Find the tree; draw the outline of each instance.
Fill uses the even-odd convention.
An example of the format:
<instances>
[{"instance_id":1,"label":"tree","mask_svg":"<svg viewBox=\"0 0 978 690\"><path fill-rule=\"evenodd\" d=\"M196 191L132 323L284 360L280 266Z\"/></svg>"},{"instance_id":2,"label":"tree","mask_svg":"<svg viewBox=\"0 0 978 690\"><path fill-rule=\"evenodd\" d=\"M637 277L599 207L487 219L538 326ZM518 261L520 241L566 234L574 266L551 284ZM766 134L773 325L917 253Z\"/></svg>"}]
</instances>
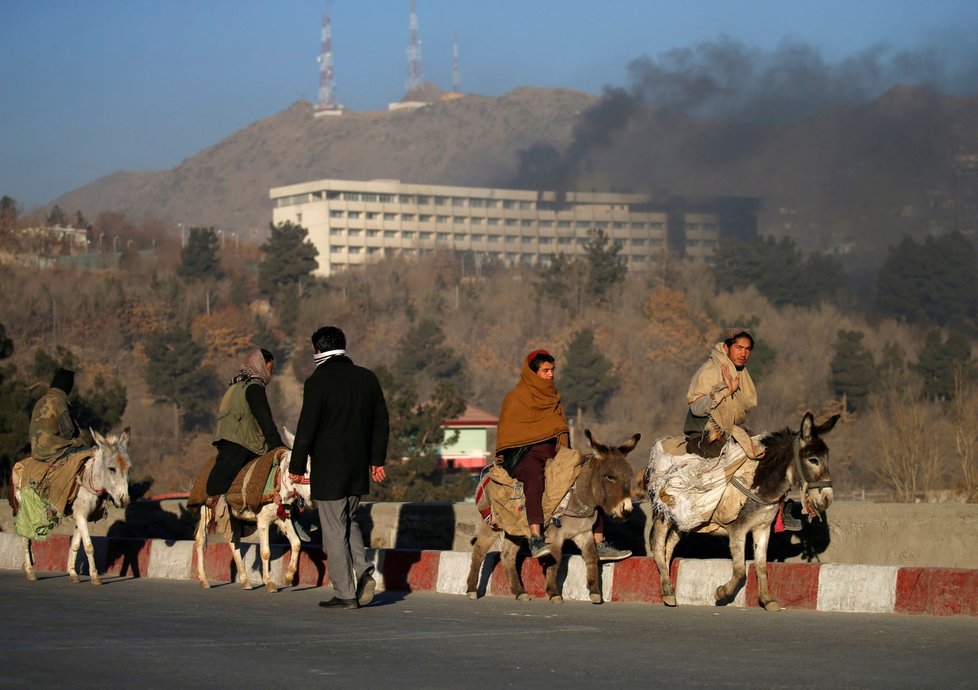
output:
<instances>
[{"instance_id":1,"label":"tree","mask_svg":"<svg viewBox=\"0 0 978 690\"><path fill-rule=\"evenodd\" d=\"M812 254L805 258L790 238L775 239L769 236L752 238L749 242L732 239L721 240L713 270L719 290L732 291L748 284L753 285L775 305L815 306L823 300L834 299L843 293L849 281L838 261L825 255Z\"/></svg>"},{"instance_id":2,"label":"tree","mask_svg":"<svg viewBox=\"0 0 978 690\"><path fill-rule=\"evenodd\" d=\"M84 395L74 395L72 403L73 414L80 428L86 430L93 429L104 434L116 428L120 423L127 404L127 392L125 387L116 379L105 380L102 375L97 374L94 381L94 388Z\"/></svg>"},{"instance_id":3,"label":"tree","mask_svg":"<svg viewBox=\"0 0 978 690\"><path fill-rule=\"evenodd\" d=\"M58 204L54 204L49 213L46 220L46 226L56 226L63 227L69 225L69 220L67 215Z\"/></svg>"},{"instance_id":4,"label":"tree","mask_svg":"<svg viewBox=\"0 0 978 690\"><path fill-rule=\"evenodd\" d=\"M535 286L538 299L555 304L578 316L582 313L588 286L588 272L587 265L582 257L569 257L562 253L558 253L554 256L549 265L542 267L538 273L539 279Z\"/></svg>"},{"instance_id":5,"label":"tree","mask_svg":"<svg viewBox=\"0 0 978 690\"><path fill-rule=\"evenodd\" d=\"M448 439L443 424L444 420L455 418L465 410L465 403L454 387L444 382L439 382L432 395L422 403L410 377L397 377L384 367L377 367L376 373L384 390L390 418L390 440L388 446L387 478L384 483L372 485L371 496L375 500L398 501L459 501L467 497L472 489L471 481L466 473L447 474L438 469L438 452L442 443L455 441L458 432L454 430Z\"/></svg>"},{"instance_id":6,"label":"tree","mask_svg":"<svg viewBox=\"0 0 978 690\"><path fill-rule=\"evenodd\" d=\"M877 276L878 306L883 313L926 325L931 324L975 333L978 316L978 259L973 243L956 231L947 235L926 238L921 245L908 237L891 249Z\"/></svg>"},{"instance_id":7,"label":"tree","mask_svg":"<svg viewBox=\"0 0 978 690\"><path fill-rule=\"evenodd\" d=\"M0 486L5 486L9 480L11 466L17 461L29 453L28 430L33 401L29 397L26 387L16 376L16 369L12 366L1 366L0 371ZM5 359L12 355L14 348L13 341L7 338L5 326L0 323L0 359Z\"/></svg>"},{"instance_id":8,"label":"tree","mask_svg":"<svg viewBox=\"0 0 978 690\"><path fill-rule=\"evenodd\" d=\"M444 383L453 387L455 391L462 393L466 388L465 365L463 360L452 348L445 345L445 335L438 323L430 319L423 319L411 327L402 337L399 343L399 351L394 364L394 371L398 377L410 380L423 395L431 392L437 384Z\"/></svg>"},{"instance_id":9,"label":"tree","mask_svg":"<svg viewBox=\"0 0 978 690\"><path fill-rule=\"evenodd\" d=\"M971 356L971 347L966 337L955 331L950 332L946 340L942 339L941 333L936 329L928 332L923 345L918 355L918 362L911 367L921 376L923 383L922 394L927 398L933 400L953 400L956 378L960 377L964 381L969 381L975 378L975 363Z\"/></svg>"},{"instance_id":10,"label":"tree","mask_svg":"<svg viewBox=\"0 0 978 690\"><path fill-rule=\"evenodd\" d=\"M319 267L316 258L319 252L312 243L307 240L308 230L301 226L287 221L276 226L270 225L271 234L267 241L261 245L263 260L259 268L258 285L262 294L274 301L281 301L285 295L296 296L303 280Z\"/></svg>"},{"instance_id":11,"label":"tree","mask_svg":"<svg viewBox=\"0 0 978 690\"><path fill-rule=\"evenodd\" d=\"M5 359L10 357L14 351L14 345L12 340L7 335L5 324L0 323L0 359Z\"/></svg>"},{"instance_id":12,"label":"tree","mask_svg":"<svg viewBox=\"0 0 978 690\"><path fill-rule=\"evenodd\" d=\"M181 262L177 271L180 276L189 280L196 280L219 277L220 273L220 263L218 255L218 240L214 227L204 228L195 227L190 229L186 246L181 251Z\"/></svg>"},{"instance_id":13,"label":"tree","mask_svg":"<svg viewBox=\"0 0 978 690\"><path fill-rule=\"evenodd\" d=\"M857 411L865 409L867 399L876 379L876 366L872 354L863 343L864 334L860 331L838 330L835 353L831 362L831 386L836 396L845 396L848 410Z\"/></svg>"},{"instance_id":14,"label":"tree","mask_svg":"<svg viewBox=\"0 0 978 690\"><path fill-rule=\"evenodd\" d=\"M174 404L177 417L177 428L194 429L204 427L212 421L219 391L217 376L210 368L202 366L205 350L192 337L189 328L175 326L166 331L154 334L145 344L145 351L148 361L145 372L145 378L151 393L160 400Z\"/></svg>"},{"instance_id":15,"label":"tree","mask_svg":"<svg viewBox=\"0 0 978 690\"><path fill-rule=\"evenodd\" d=\"M591 229L589 233L588 242L584 245L585 257L588 269L588 296L595 302L609 302L614 289L623 283L627 274L627 266L624 258L620 256L621 244L610 239L602 229Z\"/></svg>"},{"instance_id":16,"label":"tree","mask_svg":"<svg viewBox=\"0 0 978 690\"><path fill-rule=\"evenodd\" d=\"M561 375L559 388L565 408L570 415L578 409L589 412L600 418L605 405L618 389L621 380L613 371L613 364L599 351L594 342L594 333L592 329L586 328L575 333L568 347Z\"/></svg>"},{"instance_id":17,"label":"tree","mask_svg":"<svg viewBox=\"0 0 978 690\"><path fill-rule=\"evenodd\" d=\"M13 229L18 223L20 216L20 207L16 200L10 196L4 195L0 200L0 231L8 231Z\"/></svg>"}]
</instances>

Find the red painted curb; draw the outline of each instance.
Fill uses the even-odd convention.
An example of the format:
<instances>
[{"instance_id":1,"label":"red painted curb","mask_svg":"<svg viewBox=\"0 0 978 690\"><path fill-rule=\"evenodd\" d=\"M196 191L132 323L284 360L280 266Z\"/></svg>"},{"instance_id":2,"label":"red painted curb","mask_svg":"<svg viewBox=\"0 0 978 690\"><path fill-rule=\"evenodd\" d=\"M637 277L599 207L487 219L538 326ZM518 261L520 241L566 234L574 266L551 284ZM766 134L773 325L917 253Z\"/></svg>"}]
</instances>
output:
<instances>
[{"instance_id":1,"label":"red painted curb","mask_svg":"<svg viewBox=\"0 0 978 690\"><path fill-rule=\"evenodd\" d=\"M895 613L925 614L938 616L959 615L978 616L978 571L958 569L902 568L897 572L896 597L894 609Z\"/></svg>"}]
</instances>

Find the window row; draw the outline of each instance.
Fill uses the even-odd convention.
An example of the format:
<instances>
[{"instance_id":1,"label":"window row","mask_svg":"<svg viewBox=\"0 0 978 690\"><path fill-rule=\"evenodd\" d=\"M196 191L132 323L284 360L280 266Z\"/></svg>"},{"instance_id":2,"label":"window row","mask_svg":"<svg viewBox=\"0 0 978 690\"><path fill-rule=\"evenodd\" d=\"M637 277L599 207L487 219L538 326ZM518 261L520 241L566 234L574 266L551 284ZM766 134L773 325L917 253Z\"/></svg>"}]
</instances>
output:
<instances>
[{"instance_id":1,"label":"window row","mask_svg":"<svg viewBox=\"0 0 978 690\"><path fill-rule=\"evenodd\" d=\"M537 227L546 229L555 227L567 229L574 228L582 230L600 229L665 230L665 224L661 222L619 221L609 223L605 221L560 221L506 218L455 216L428 214L400 213L364 211L347 211L332 209L329 215L330 219L397 221L461 225L465 224L530 228Z\"/></svg>"}]
</instances>

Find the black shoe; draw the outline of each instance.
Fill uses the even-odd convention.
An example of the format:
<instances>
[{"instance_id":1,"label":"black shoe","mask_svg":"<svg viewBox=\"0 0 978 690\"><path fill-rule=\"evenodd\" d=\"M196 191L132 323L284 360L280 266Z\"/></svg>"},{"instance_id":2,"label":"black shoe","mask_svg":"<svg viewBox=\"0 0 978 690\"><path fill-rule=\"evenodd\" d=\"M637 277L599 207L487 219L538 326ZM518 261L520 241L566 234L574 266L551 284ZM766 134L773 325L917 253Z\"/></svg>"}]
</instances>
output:
<instances>
[{"instance_id":1,"label":"black shoe","mask_svg":"<svg viewBox=\"0 0 978 690\"><path fill-rule=\"evenodd\" d=\"M328 600L319 602L319 606L326 608L349 609L356 609L360 607L357 599L342 599L334 596L333 598Z\"/></svg>"},{"instance_id":2,"label":"black shoe","mask_svg":"<svg viewBox=\"0 0 978 690\"><path fill-rule=\"evenodd\" d=\"M533 558L539 558L551 555L551 550L545 539L541 536L530 536L528 542L530 553Z\"/></svg>"},{"instance_id":3,"label":"black shoe","mask_svg":"<svg viewBox=\"0 0 978 690\"><path fill-rule=\"evenodd\" d=\"M801 505L790 499L785 501L782 507L782 521L786 531L797 532L803 530L803 523L801 518L795 515L795 507Z\"/></svg>"},{"instance_id":4,"label":"black shoe","mask_svg":"<svg viewBox=\"0 0 978 690\"><path fill-rule=\"evenodd\" d=\"M372 577L372 573L368 572L360 577L357 586L357 601L361 607L369 605L372 601L374 597L377 585L376 580Z\"/></svg>"},{"instance_id":5,"label":"black shoe","mask_svg":"<svg viewBox=\"0 0 978 690\"><path fill-rule=\"evenodd\" d=\"M307 543L311 542L311 537L298 519L294 515L291 519L292 526L301 542Z\"/></svg>"}]
</instances>

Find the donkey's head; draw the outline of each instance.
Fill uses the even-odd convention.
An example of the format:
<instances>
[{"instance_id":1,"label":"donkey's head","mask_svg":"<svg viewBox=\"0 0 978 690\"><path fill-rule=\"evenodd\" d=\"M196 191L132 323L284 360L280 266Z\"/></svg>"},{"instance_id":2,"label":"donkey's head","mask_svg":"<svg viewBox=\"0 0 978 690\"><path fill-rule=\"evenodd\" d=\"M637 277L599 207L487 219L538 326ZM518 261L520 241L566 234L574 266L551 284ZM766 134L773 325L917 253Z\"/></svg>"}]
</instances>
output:
<instances>
[{"instance_id":1,"label":"donkey's head","mask_svg":"<svg viewBox=\"0 0 978 690\"><path fill-rule=\"evenodd\" d=\"M803 417L799 433L799 443L796 461L789 469L789 477L794 485L799 486L802 490L802 501L805 512L814 517L827 509L833 498L833 493L828 461L830 451L821 436L831 431L841 415L835 415L821 425L816 427L812 413L808 412Z\"/></svg>"},{"instance_id":2,"label":"donkey's head","mask_svg":"<svg viewBox=\"0 0 978 690\"><path fill-rule=\"evenodd\" d=\"M125 508L130 503L129 490L129 475L131 467L131 461L128 451L128 445L130 438L130 430L128 426L117 436L111 435L104 437L93 429L90 429L96 448L92 466L91 485L105 493L116 507Z\"/></svg>"},{"instance_id":3,"label":"donkey's head","mask_svg":"<svg viewBox=\"0 0 978 690\"><path fill-rule=\"evenodd\" d=\"M593 498L596 505L601 507L606 513L617 518L624 518L632 510L631 491L633 471L625 456L633 450L640 438L640 434L636 433L620 446L606 446L594 437L588 428L584 430L594 452L594 458L590 464L590 471L587 477L588 485L584 488Z\"/></svg>"}]
</instances>

